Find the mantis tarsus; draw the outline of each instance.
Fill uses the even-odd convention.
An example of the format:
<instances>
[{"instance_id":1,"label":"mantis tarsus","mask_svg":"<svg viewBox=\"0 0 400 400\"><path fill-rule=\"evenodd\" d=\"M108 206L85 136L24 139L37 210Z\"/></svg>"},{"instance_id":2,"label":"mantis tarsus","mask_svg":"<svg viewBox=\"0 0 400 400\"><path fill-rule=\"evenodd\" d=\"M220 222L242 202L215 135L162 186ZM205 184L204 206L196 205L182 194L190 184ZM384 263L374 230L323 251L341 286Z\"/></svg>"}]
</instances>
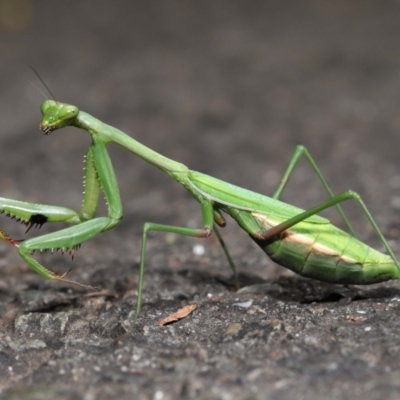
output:
<instances>
[{"instance_id":1,"label":"mantis tarsus","mask_svg":"<svg viewBox=\"0 0 400 400\"><path fill-rule=\"evenodd\" d=\"M200 204L204 228L195 229L148 222L144 224L141 248L136 317L141 309L147 235L151 231L162 231L203 238L210 236L214 229L236 276L235 267L218 231L216 226L225 227L223 212L231 216L274 261L303 276L333 283L358 284L370 284L400 278L400 266L392 250L359 195L351 190L335 195L305 146L297 146L279 185L271 198L230 184L199 172L189 170L186 166L161 155L133 139L121 131L105 124L74 106L47 99L41 104L42 120L39 128L47 135L66 126L74 126L89 132L92 142L86 153L85 164L83 205L79 212L63 207L32 203L0 198L0 211L25 223L29 228L49 222L67 222L72 227L24 241L13 240L0 230L0 238L18 247L19 254L33 270L45 278L79 284L65 279L65 275L58 275L44 267L31 256L35 250L60 250L72 252L82 243L99 233L113 228L121 220L123 213L117 181L106 146L110 143L118 144L166 173L185 187ZM302 156L306 157L331 198L306 211L280 201L280 197L298 161ZM349 199L356 199L389 254L379 252L359 241L339 203ZM316 213L336 205L351 233L347 234ZM104 192L108 210L108 217L95 217L100 189Z\"/></svg>"}]
</instances>

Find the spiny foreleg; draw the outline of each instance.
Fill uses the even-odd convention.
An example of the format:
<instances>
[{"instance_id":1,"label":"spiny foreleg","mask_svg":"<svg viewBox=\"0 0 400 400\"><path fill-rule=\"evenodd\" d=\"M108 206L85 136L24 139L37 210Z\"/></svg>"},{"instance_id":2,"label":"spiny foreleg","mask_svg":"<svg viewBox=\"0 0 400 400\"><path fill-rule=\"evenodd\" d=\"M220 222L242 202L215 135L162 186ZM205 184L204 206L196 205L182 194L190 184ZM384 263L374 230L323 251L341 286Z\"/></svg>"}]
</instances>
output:
<instances>
[{"instance_id":1,"label":"spiny foreleg","mask_svg":"<svg viewBox=\"0 0 400 400\"><path fill-rule=\"evenodd\" d=\"M16 220L27 226L26 233L33 227L40 227L48 222L65 222L71 224L76 224L82 222L82 219L79 213L69 208L51 205L27 202L4 198L0 198L0 213L6 216Z\"/></svg>"},{"instance_id":2,"label":"spiny foreleg","mask_svg":"<svg viewBox=\"0 0 400 400\"><path fill-rule=\"evenodd\" d=\"M45 278L75 284L79 286L95 290L93 287L65 279L66 273L60 275L53 272L43 266L31 256L35 250L45 251L48 250L52 251L60 250L63 252L74 252L80 245L80 244L106 229L110 224L110 219L106 217L102 217L81 223L81 224L35 238L27 240L18 244L18 250L20 255L31 268L40 275Z\"/></svg>"},{"instance_id":3,"label":"spiny foreleg","mask_svg":"<svg viewBox=\"0 0 400 400\"><path fill-rule=\"evenodd\" d=\"M31 256L36 251L55 251L68 252L73 256L76 250L84 242L100 232L109 229L119 222L121 211L115 216L111 211L107 217L93 219L97 208L98 201L101 184L101 179L98 174L98 169L104 169L103 165L97 167L94 154L96 145L92 144L87 151L85 159L84 194L82 208L80 212L64 207L18 201L4 198L0 198L0 212L12 218L20 221L27 226L27 231L33 227L39 227L48 222L65 222L74 226L60 231L24 241L11 239L5 234L0 233L0 238L14 244L18 249L20 255L29 266L40 275L46 278L76 284L90 289L94 288L74 282L65 279L66 273L59 275L44 267ZM121 209L120 202L117 206L112 200L112 206ZM103 187L105 192L109 190L106 183ZM105 168L110 167L110 163L105 162ZM120 198L116 187L117 199ZM99 156L107 158L107 154ZM104 146L100 145L103 149L106 153ZM106 199L109 199L106 192Z\"/></svg>"}]
</instances>

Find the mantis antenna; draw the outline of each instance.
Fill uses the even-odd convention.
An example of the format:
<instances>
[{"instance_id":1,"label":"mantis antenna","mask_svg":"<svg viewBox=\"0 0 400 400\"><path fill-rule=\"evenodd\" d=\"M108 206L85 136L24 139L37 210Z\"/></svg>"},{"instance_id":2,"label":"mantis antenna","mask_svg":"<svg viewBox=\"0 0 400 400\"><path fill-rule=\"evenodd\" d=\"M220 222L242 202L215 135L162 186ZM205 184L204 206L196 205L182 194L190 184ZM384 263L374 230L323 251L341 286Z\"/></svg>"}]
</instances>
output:
<instances>
[{"instance_id":1,"label":"mantis antenna","mask_svg":"<svg viewBox=\"0 0 400 400\"><path fill-rule=\"evenodd\" d=\"M32 65L28 64L30 68L38 78L50 94L53 100L57 103L57 101L54 95L47 84L45 82L38 72L37 71ZM46 99L48 99L47 97L36 85L29 81Z\"/></svg>"}]
</instances>

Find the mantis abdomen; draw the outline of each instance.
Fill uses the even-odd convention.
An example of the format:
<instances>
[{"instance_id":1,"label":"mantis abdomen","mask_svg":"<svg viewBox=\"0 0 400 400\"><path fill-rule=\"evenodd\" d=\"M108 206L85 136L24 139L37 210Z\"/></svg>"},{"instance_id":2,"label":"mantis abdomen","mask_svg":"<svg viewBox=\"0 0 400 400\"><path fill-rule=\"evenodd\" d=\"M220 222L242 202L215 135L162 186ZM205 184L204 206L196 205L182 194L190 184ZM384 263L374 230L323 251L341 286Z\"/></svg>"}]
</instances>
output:
<instances>
[{"instance_id":1,"label":"mantis abdomen","mask_svg":"<svg viewBox=\"0 0 400 400\"><path fill-rule=\"evenodd\" d=\"M399 270L391 257L373 249L352 236L331 224L316 224L304 221L267 241L254 239L258 244L272 260L303 276L331 283L350 284L371 284L393 279L399 279ZM253 216L262 227L267 230L274 226L278 225L281 221L260 213L252 213Z\"/></svg>"}]
</instances>

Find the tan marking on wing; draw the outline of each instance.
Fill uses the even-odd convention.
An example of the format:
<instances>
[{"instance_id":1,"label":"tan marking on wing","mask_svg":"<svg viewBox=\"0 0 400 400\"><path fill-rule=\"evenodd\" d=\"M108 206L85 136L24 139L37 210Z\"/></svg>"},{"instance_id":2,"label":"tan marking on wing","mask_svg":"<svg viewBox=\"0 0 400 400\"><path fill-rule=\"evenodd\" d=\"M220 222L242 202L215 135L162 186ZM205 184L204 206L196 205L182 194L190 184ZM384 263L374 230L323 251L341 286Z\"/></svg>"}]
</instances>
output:
<instances>
[{"instance_id":1,"label":"tan marking on wing","mask_svg":"<svg viewBox=\"0 0 400 400\"><path fill-rule=\"evenodd\" d=\"M279 224L278 223L274 221L268 220L267 216L263 214L255 213L253 211L252 215L263 225L269 228L270 228Z\"/></svg>"},{"instance_id":2,"label":"tan marking on wing","mask_svg":"<svg viewBox=\"0 0 400 400\"><path fill-rule=\"evenodd\" d=\"M339 256L340 259L345 262L351 264L356 264L354 263L358 264L360 262L350 257L343 254Z\"/></svg>"},{"instance_id":3,"label":"tan marking on wing","mask_svg":"<svg viewBox=\"0 0 400 400\"><path fill-rule=\"evenodd\" d=\"M335 251L326 246L323 245L319 243L315 242L313 246L312 247L312 251L315 252L331 256L339 256L339 254Z\"/></svg>"},{"instance_id":4,"label":"tan marking on wing","mask_svg":"<svg viewBox=\"0 0 400 400\"><path fill-rule=\"evenodd\" d=\"M291 232L293 231L287 230L283 240L287 240L293 242L301 244L310 245L311 252L322 254L329 256L337 256L341 260L348 263L354 263L357 261L355 259L339 253L307 236ZM256 213L251 213L261 224L267 228L272 228L280 223L269 219L267 215Z\"/></svg>"}]
</instances>

